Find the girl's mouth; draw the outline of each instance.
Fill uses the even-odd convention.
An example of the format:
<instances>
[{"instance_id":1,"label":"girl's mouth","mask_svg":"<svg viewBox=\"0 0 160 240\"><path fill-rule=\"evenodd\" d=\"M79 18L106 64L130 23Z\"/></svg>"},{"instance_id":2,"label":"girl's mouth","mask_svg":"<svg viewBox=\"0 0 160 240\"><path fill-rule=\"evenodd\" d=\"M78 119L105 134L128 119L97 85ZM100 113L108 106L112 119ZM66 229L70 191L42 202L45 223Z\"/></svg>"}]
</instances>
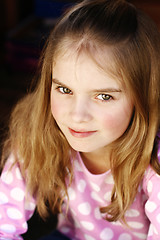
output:
<instances>
[{"instance_id":1,"label":"girl's mouth","mask_svg":"<svg viewBox=\"0 0 160 240\"><path fill-rule=\"evenodd\" d=\"M79 138L80 138L88 137L92 135L97 131L77 131L70 128L69 129L69 130L72 136Z\"/></svg>"}]
</instances>

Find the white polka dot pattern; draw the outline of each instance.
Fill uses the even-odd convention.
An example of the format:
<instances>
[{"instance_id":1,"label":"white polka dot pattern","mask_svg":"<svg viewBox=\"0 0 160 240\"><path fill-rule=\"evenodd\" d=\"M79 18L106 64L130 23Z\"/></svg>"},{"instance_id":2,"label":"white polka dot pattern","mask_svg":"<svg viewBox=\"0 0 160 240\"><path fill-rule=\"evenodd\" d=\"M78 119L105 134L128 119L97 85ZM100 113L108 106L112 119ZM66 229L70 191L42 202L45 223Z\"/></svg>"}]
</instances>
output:
<instances>
[{"instance_id":1,"label":"white polka dot pattern","mask_svg":"<svg viewBox=\"0 0 160 240\"><path fill-rule=\"evenodd\" d=\"M11 190L11 194L10 194L12 198L16 200L17 201L21 201L19 202L23 201L24 197L24 191L22 189L18 188L15 188Z\"/></svg>"},{"instance_id":2,"label":"white polka dot pattern","mask_svg":"<svg viewBox=\"0 0 160 240\"><path fill-rule=\"evenodd\" d=\"M85 240L96 240L96 239L86 234L85 234L84 238L85 236Z\"/></svg>"},{"instance_id":3,"label":"white polka dot pattern","mask_svg":"<svg viewBox=\"0 0 160 240\"><path fill-rule=\"evenodd\" d=\"M105 220L105 214L100 213L100 207L105 206L111 202L111 194L114 182L110 171L104 174L96 175L90 173L86 168L79 155L75 161L75 170L74 179L68 190L70 200L69 205L68 217L61 218L59 222L58 229L62 230L70 239L93 240L147 240L160 239L160 177L150 168L147 169L142 183L139 187L136 197L130 208L126 212L125 217L130 228L125 227L120 221L110 223ZM64 203L64 213L67 207L67 202ZM75 223L75 227L72 232L72 224ZM66 226L67 231L64 230ZM153 225L152 228L149 226Z\"/></svg>"},{"instance_id":4,"label":"white polka dot pattern","mask_svg":"<svg viewBox=\"0 0 160 240\"><path fill-rule=\"evenodd\" d=\"M123 233L122 235L121 233L118 239L119 240L132 240L132 239L131 235L127 234L128 233Z\"/></svg>"},{"instance_id":5,"label":"white polka dot pattern","mask_svg":"<svg viewBox=\"0 0 160 240\"><path fill-rule=\"evenodd\" d=\"M155 210L157 206L156 203L148 200L146 204L146 209L147 211L152 213L153 211L154 213L154 209Z\"/></svg>"},{"instance_id":6,"label":"white polka dot pattern","mask_svg":"<svg viewBox=\"0 0 160 240\"><path fill-rule=\"evenodd\" d=\"M70 201L75 200L76 196L75 191L70 187L68 190L69 199Z\"/></svg>"},{"instance_id":7,"label":"white polka dot pattern","mask_svg":"<svg viewBox=\"0 0 160 240\"><path fill-rule=\"evenodd\" d=\"M91 208L90 203L86 202L79 204L78 208L79 212L83 215L89 215L91 212Z\"/></svg>"},{"instance_id":8,"label":"white polka dot pattern","mask_svg":"<svg viewBox=\"0 0 160 240\"><path fill-rule=\"evenodd\" d=\"M3 172L1 176L1 178L2 182L3 182L9 185L13 182L13 174L11 172L5 171L7 172Z\"/></svg>"},{"instance_id":9,"label":"white polka dot pattern","mask_svg":"<svg viewBox=\"0 0 160 240\"><path fill-rule=\"evenodd\" d=\"M80 222L83 227L89 231L92 231L94 229L94 225L90 222L84 221L82 221Z\"/></svg>"},{"instance_id":10,"label":"white polka dot pattern","mask_svg":"<svg viewBox=\"0 0 160 240\"><path fill-rule=\"evenodd\" d=\"M2 192L0 192L0 205L3 205L9 202L8 197Z\"/></svg>"},{"instance_id":11,"label":"white polka dot pattern","mask_svg":"<svg viewBox=\"0 0 160 240\"><path fill-rule=\"evenodd\" d=\"M11 154L7 162L1 175L0 184L0 239L4 239L8 240L9 239L17 239L15 240L21 239L23 238L19 236L26 232L28 227L27 226L27 221L32 215L34 211L35 207L35 201L28 193L26 196L26 189L25 182L21 174L18 164L16 164L11 168L12 165L14 161L14 156L12 155Z\"/></svg>"},{"instance_id":12,"label":"white polka dot pattern","mask_svg":"<svg viewBox=\"0 0 160 240\"><path fill-rule=\"evenodd\" d=\"M23 219L21 218L23 217L21 213L18 209L14 208L8 208L7 210L7 214L10 219L15 219L15 220L19 219Z\"/></svg>"},{"instance_id":13,"label":"white polka dot pattern","mask_svg":"<svg viewBox=\"0 0 160 240\"><path fill-rule=\"evenodd\" d=\"M3 224L1 225L0 226L0 233L2 231L3 232L11 234L9 233L15 233L16 231L16 229L14 225L8 224Z\"/></svg>"},{"instance_id":14,"label":"white polka dot pattern","mask_svg":"<svg viewBox=\"0 0 160 240\"><path fill-rule=\"evenodd\" d=\"M77 187L79 191L83 193L85 189L86 185L86 182L82 179L81 181L80 179L78 186Z\"/></svg>"},{"instance_id":15,"label":"white polka dot pattern","mask_svg":"<svg viewBox=\"0 0 160 240\"><path fill-rule=\"evenodd\" d=\"M110 229L112 228L107 228L103 229L103 230L100 234L100 239L105 240L109 240L113 239L114 235L113 230Z\"/></svg>"}]
</instances>

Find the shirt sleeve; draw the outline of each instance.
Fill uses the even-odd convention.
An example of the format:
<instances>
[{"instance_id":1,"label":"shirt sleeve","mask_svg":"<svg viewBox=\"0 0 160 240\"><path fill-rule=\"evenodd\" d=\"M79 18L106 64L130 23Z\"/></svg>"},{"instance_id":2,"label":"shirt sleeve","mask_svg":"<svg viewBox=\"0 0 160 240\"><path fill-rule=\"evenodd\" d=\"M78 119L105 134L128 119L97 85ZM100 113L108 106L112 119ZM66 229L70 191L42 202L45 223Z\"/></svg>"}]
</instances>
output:
<instances>
[{"instance_id":1,"label":"shirt sleeve","mask_svg":"<svg viewBox=\"0 0 160 240\"><path fill-rule=\"evenodd\" d=\"M155 173L153 169L149 168L147 171L147 173L144 179L144 190L147 196L147 200L145 204L145 212L150 222L150 223L147 240L159 240L160 238L160 177L159 175Z\"/></svg>"},{"instance_id":2,"label":"shirt sleeve","mask_svg":"<svg viewBox=\"0 0 160 240\"><path fill-rule=\"evenodd\" d=\"M20 235L24 233L28 230L27 224L28 219L33 215L36 205L35 200L26 190L26 185L25 180L22 176L18 164L16 164L12 167L11 167L14 161L14 157L12 153L8 159L2 172L0 180L0 240L16 240L23 239Z\"/></svg>"}]
</instances>

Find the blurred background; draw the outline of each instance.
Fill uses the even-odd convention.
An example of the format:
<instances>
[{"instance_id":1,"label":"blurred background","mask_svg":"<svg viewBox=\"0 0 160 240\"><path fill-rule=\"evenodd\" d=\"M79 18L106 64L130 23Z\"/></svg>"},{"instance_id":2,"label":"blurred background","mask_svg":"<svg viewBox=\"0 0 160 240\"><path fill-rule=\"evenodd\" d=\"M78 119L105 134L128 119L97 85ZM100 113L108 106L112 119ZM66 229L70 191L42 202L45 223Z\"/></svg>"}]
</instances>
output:
<instances>
[{"instance_id":1,"label":"blurred background","mask_svg":"<svg viewBox=\"0 0 160 240\"><path fill-rule=\"evenodd\" d=\"M47 37L50 31L55 25L56 21L67 8L78 1L74 0L61 0L57 1L51 0L0 0L0 155L1 153L1 147L5 134L10 113L13 107L18 100L27 93L32 80L36 72L39 57ZM36 240L40 237L50 232L56 225L56 216L51 216L45 223L36 212L29 222L29 231L24 236L24 240ZM160 30L160 0L128 0L143 10L154 20Z\"/></svg>"}]
</instances>

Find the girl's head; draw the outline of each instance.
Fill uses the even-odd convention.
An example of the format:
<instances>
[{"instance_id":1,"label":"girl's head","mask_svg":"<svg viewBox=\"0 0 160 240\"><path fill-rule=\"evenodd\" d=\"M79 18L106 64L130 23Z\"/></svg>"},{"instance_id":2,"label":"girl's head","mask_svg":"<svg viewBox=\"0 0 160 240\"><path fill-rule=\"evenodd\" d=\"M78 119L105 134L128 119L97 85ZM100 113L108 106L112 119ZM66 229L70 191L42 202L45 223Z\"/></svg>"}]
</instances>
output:
<instances>
[{"instance_id":1,"label":"girl's head","mask_svg":"<svg viewBox=\"0 0 160 240\"><path fill-rule=\"evenodd\" d=\"M123 85L130 97L134 105L134 110L131 124L129 124L130 136L143 139L150 129L154 136L159 124L159 115L158 111L159 101L159 81L160 77L159 68L160 51L159 42L159 35L155 26L146 16L129 3L123 0L94 0L92 1L86 0L72 8L59 22L51 34L46 51L42 74L45 76L45 82L44 87L48 87L47 91L49 95L51 87L51 77L54 73L54 66L60 58L68 54L68 61L71 55L79 56L84 53L101 69ZM151 148L153 147L153 142Z\"/></svg>"}]
</instances>

